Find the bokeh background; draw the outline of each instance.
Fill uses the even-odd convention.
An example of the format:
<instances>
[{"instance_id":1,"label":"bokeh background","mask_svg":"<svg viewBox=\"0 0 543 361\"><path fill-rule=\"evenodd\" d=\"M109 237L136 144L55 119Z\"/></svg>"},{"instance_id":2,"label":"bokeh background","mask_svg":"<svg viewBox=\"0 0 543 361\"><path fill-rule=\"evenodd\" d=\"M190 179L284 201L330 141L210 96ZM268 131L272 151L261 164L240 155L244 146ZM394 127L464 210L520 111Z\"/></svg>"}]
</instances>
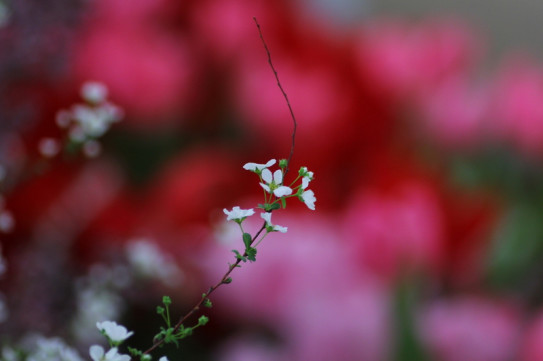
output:
<instances>
[{"instance_id":1,"label":"bokeh background","mask_svg":"<svg viewBox=\"0 0 543 361\"><path fill-rule=\"evenodd\" d=\"M316 174L311 186L317 197L315 212L296 201L274 215L274 221L290 229L287 234L270 234L260 246L257 261L234 271L233 282L214 293L210 323L177 348L164 349L170 360L265 361L339 360L534 361L543 359L543 68L538 17L543 7L538 1L337 1L315 0L133 0L55 1L21 0L0 2L0 241L0 339L4 361L11 361L8 349L29 349L38 337L59 337L86 358L89 345L103 341L96 328L95 321L116 320L135 332L128 345L146 349L161 323L154 310L165 293L173 298L172 314L183 315L233 262L232 248L243 248L240 235L226 223L222 208L253 207L263 200L256 176L242 169L242 164L288 157L293 122L269 66L252 17L258 18L278 72L299 122L292 167L306 166ZM123 119L97 138L92 149L80 149L61 126L63 111L83 102L79 89L87 81L99 81L108 87L108 99L123 111Z\"/></svg>"}]
</instances>

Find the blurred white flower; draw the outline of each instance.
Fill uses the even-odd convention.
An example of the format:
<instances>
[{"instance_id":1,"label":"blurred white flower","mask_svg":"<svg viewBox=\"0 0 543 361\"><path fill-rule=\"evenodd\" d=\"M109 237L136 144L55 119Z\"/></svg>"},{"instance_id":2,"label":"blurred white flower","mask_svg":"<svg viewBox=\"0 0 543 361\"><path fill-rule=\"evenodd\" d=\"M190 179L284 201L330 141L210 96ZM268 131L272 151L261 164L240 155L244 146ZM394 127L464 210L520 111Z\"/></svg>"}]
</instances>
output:
<instances>
[{"instance_id":1,"label":"blurred white flower","mask_svg":"<svg viewBox=\"0 0 543 361\"><path fill-rule=\"evenodd\" d=\"M9 311L6 304L5 297L2 295L4 294L0 294L0 323L2 323L6 321L8 319L9 315Z\"/></svg>"},{"instance_id":2,"label":"blurred white flower","mask_svg":"<svg viewBox=\"0 0 543 361\"><path fill-rule=\"evenodd\" d=\"M308 191L303 192L301 196L302 200L310 210L315 210L315 206L316 198L313 191L311 190L306 190Z\"/></svg>"},{"instance_id":3,"label":"blurred white flower","mask_svg":"<svg viewBox=\"0 0 543 361\"><path fill-rule=\"evenodd\" d=\"M275 159L272 159L265 164L250 163L246 163L243 167L244 169L249 170L255 172L260 172L260 171L273 165L277 162L276 161Z\"/></svg>"},{"instance_id":4,"label":"blurred white flower","mask_svg":"<svg viewBox=\"0 0 543 361\"><path fill-rule=\"evenodd\" d=\"M242 209L238 206L234 206L231 212L226 209L223 209L223 211L227 216L227 221L233 220L239 222L243 221L246 217L251 216L255 213L253 209Z\"/></svg>"},{"instance_id":5,"label":"blurred white flower","mask_svg":"<svg viewBox=\"0 0 543 361\"><path fill-rule=\"evenodd\" d=\"M75 349L70 348L61 338L46 338L38 335L35 339L35 343L32 347L33 349L29 354L26 361L84 361Z\"/></svg>"},{"instance_id":6,"label":"blurred white flower","mask_svg":"<svg viewBox=\"0 0 543 361\"><path fill-rule=\"evenodd\" d=\"M118 353L117 348L112 348L106 353L102 346L96 345L92 345L89 350L89 354L93 361L130 361L130 356Z\"/></svg>"},{"instance_id":7,"label":"blurred white flower","mask_svg":"<svg viewBox=\"0 0 543 361\"><path fill-rule=\"evenodd\" d=\"M165 284L171 286L178 285L182 282L184 277L183 273L172 259L163 254L153 241L145 239L140 239L130 242L127 246L126 251L130 263L140 275L151 278L156 278Z\"/></svg>"},{"instance_id":8,"label":"blurred white flower","mask_svg":"<svg viewBox=\"0 0 543 361\"><path fill-rule=\"evenodd\" d=\"M108 89L103 83L94 81L88 81L83 84L81 88L81 97L86 101L92 104L100 103L106 100L108 93Z\"/></svg>"},{"instance_id":9,"label":"blurred white flower","mask_svg":"<svg viewBox=\"0 0 543 361\"><path fill-rule=\"evenodd\" d=\"M5 210L1 210L0 213L0 232L4 233L8 233L12 231L14 229L15 225L15 220L11 213L9 211Z\"/></svg>"},{"instance_id":10,"label":"blurred white flower","mask_svg":"<svg viewBox=\"0 0 543 361\"><path fill-rule=\"evenodd\" d=\"M115 322L111 321L104 321L102 322L97 322L96 324L97 328L107 336L112 342L117 343L121 342L125 340L130 337L133 333L132 331L128 332L125 326L119 325Z\"/></svg>"},{"instance_id":11,"label":"blurred white flower","mask_svg":"<svg viewBox=\"0 0 543 361\"><path fill-rule=\"evenodd\" d=\"M38 145L38 149L41 155L47 158L51 158L57 155L59 152L61 148L60 144L56 139L52 138L44 138L39 141Z\"/></svg>"}]
</instances>

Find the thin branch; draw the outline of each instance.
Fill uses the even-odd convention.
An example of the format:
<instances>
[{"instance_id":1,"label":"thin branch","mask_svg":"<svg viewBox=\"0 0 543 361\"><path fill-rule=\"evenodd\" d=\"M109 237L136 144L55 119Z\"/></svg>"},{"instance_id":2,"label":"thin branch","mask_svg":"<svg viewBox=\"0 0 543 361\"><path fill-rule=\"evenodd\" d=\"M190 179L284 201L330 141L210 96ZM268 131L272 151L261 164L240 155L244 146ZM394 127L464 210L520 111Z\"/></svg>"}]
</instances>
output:
<instances>
[{"instance_id":1,"label":"thin branch","mask_svg":"<svg viewBox=\"0 0 543 361\"><path fill-rule=\"evenodd\" d=\"M284 175L288 172L290 163L295 149L295 139L297 126L297 122L287 95L282 86L277 72L272 62L271 55L262 33L261 28L255 16L253 19L258 29L259 35L267 54L269 64L273 72L277 82L277 84L285 99L293 122L293 127L291 147L289 155L287 159L287 163ZM177 333L185 321L198 311L202 306L207 298L217 289L222 285L230 283L228 279L233 270L239 265L243 258L238 258L235 263L230 265L227 271L217 283L209 288L204 297L199 300L192 309L179 319L175 325L173 330L173 334ZM154 342L152 346L142 353L144 354L148 354L165 343L165 338ZM260 229L252 238L250 245L253 245L262 232L266 229L266 222L264 222ZM242 257L247 257L247 252L243 253Z\"/></svg>"},{"instance_id":2,"label":"thin branch","mask_svg":"<svg viewBox=\"0 0 543 361\"><path fill-rule=\"evenodd\" d=\"M284 175L288 173L291 160L294 152L295 144L295 138L297 126L297 122L294 113L287 95L281 84L278 74L274 66L272 61L271 54L265 41L262 33L260 25L255 17L252 17L257 27L259 34L261 40L266 52L268 58L268 62L273 72L277 82L277 84L284 97L288 107L293 123L293 127L291 147L289 155L287 159L287 164Z\"/></svg>"},{"instance_id":3,"label":"thin branch","mask_svg":"<svg viewBox=\"0 0 543 361\"><path fill-rule=\"evenodd\" d=\"M230 265L227 271L222 277L219 282L209 288L205 296L200 299L191 310L181 317L174 327L173 332L174 334L177 333L185 321L200 309L207 298L217 289L224 284L229 284L228 278L234 269L238 267L238 266L242 259L237 259L235 263ZM166 342L164 338L153 343L153 345L142 353L144 354L148 354ZM250 245L252 245L266 227L266 222L264 222L260 229L254 236L251 241ZM243 257L247 256L247 252L244 252Z\"/></svg>"}]
</instances>

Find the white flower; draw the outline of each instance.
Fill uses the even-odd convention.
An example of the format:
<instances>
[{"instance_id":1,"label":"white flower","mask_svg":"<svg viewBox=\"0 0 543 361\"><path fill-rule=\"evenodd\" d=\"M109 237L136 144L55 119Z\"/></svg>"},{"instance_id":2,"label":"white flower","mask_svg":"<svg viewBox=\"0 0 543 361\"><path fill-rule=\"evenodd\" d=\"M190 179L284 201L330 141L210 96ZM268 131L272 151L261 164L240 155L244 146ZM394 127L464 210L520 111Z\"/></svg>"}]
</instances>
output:
<instances>
[{"instance_id":1,"label":"white flower","mask_svg":"<svg viewBox=\"0 0 543 361\"><path fill-rule=\"evenodd\" d=\"M47 158L51 158L55 156L59 153L61 146L59 142L56 139L52 138L44 138L39 141L38 147L40 154Z\"/></svg>"},{"instance_id":2,"label":"white flower","mask_svg":"<svg viewBox=\"0 0 543 361\"><path fill-rule=\"evenodd\" d=\"M160 361L169 361L167 357L166 356L162 356L159 360Z\"/></svg>"},{"instance_id":3,"label":"white flower","mask_svg":"<svg viewBox=\"0 0 543 361\"><path fill-rule=\"evenodd\" d=\"M89 353L93 361L130 361L130 356L121 354L119 354L117 348L111 348L106 354L102 346L94 345L89 348Z\"/></svg>"},{"instance_id":4,"label":"white flower","mask_svg":"<svg viewBox=\"0 0 543 361\"><path fill-rule=\"evenodd\" d=\"M234 206L231 212L226 209L223 209L223 211L227 216L227 221L233 220L237 222L242 222L246 217L251 216L255 213L253 209L248 209L246 210L241 208L237 206Z\"/></svg>"},{"instance_id":5,"label":"white flower","mask_svg":"<svg viewBox=\"0 0 543 361\"><path fill-rule=\"evenodd\" d=\"M277 170L272 174L270 170L264 169L261 175L262 179L266 183L260 183L263 189L265 189L268 193L272 193L279 198L288 195L292 194L292 189L289 187L281 185L283 180L283 175L282 170Z\"/></svg>"},{"instance_id":6,"label":"white flower","mask_svg":"<svg viewBox=\"0 0 543 361\"><path fill-rule=\"evenodd\" d=\"M249 170L255 172L259 172L266 168L267 168L275 164L276 163L276 159L272 159L265 164L250 163L246 163L243 167L244 169Z\"/></svg>"},{"instance_id":7,"label":"white flower","mask_svg":"<svg viewBox=\"0 0 543 361\"><path fill-rule=\"evenodd\" d=\"M310 181L313 180L314 176L314 173L310 171L308 171L307 167L301 167L299 173L299 175L303 177L302 180L301 190L302 189L306 189L308 186Z\"/></svg>"},{"instance_id":8,"label":"white flower","mask_svg":"<svg viewBox=\"0 0 543 361\"><path fill-rule=\"evenodd\" d=\"M81 90L81 97L85 100L90 103L101 103L106 99L108 94L108 90L106 86L102 83L94 81L88 81L82 85Z\"/></svg>"},{"instance_id":9,"label":"white flower","mask_svg":"<svg viewBox=\"0 0 543 361\"><path fill-rule=\"evenodd\" d=\"M114 343L118 343L123 341L130 337L134 332L128 332L125 327L116 323L112 321L104 321L102 322L97 322L96 325L99 330L104 332L107 337Z\"/></svg>"},{"instance_id":10,"label":"white flower","mask_svg":"<svg viewBox=\"0 0 543 361\"><path fill-rule=\"evenodd\" d=\"M266 228L268 232L277 231L282 233L286 233L288 229L289 228L277 225L273 225L271 222L271 213L269 212L263 212L265 213L261 213L261 218L263 218L266 222Z\"/></svg>"},{"instance_id":11,"label":"white flower","mask_svg":"<svg viewBox=\"0 0 543 361\"><path fill-rule=\"evenodd\" d=\"M301 194L301 199L306 205L309 209L314 210L315 210L315 206L316 198L313 191L311 190L307 190Z\"/></svg>"}]
</instances>

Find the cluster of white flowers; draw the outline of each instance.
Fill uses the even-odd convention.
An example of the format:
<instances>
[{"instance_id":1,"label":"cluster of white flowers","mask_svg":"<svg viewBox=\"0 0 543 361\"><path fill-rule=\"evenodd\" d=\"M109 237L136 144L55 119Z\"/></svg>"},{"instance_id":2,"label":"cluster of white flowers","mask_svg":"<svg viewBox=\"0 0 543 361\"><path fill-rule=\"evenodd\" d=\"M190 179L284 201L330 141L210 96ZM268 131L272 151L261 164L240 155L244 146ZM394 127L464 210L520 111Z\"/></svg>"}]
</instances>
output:
<instances>
[{"instance_id":1,"label":"cluster of white flowers","mask_svg":"<svg viewBox=\"0 0 543 361\"><path fill-rule=\"evenodd\" d=\"M83 359L76 350L70 347L60 338L46 338L40 335L32 335L23 340L22 346L25 351L25 361L83 361ZM22 361L22 354L12 347L4 346L1 353L1 359L4 361Z\"/></svg>"},{"instance_id":2,"label":"cluster of white flowers","mask_svg":"<svg viewBox=\"0 0 543 361\"><path fill-rule=\"evenodd\" d=\"M310 210L315 210L315 205L316 199L313 191L306 189L309 185L310 181L314 179L314 172L308 171L307 167L301 167L297 177L293 184L301 178L301 184L292 189L292 185L286 187L283 183L284 169L286 166L286 161L280 162L280 168L273 172L267 169L277 163L275 159L272 159L265 164L253 163L247 163L242 167L257 174L260 178L260 185L267 193L276 197L273 203L277 202L291 196L297 196ZM255 214L254 209L242 209L236 205L232 210L224 209L223 211L227 217L227 221L234 221L240 225L246 218ZM279 232L283 233L287 232L287 228L279 225L274 225L271 220L272 215L270 210L265 209L261 214L261 218L265 220L266 224L265 226L267 233L272 232Z\"/></svg>"},{"instance_id":3,"label":"cluster of white flowers","mask_svg":"<svg viewBox=\"0 0 543 361\"><path fill-rule=\"evenodd\" d=\"M81 89L81 96L86 103L73 105L70 110L62 110L57 113L56 120L58 126L68 130L69 139L74 143L81 144L84 154L90 157L96 157L101 151L101 146L97 139L106 133L112 124L121 120L123 116L122 110L117 106L107 100L108 90L104 84L97 82L85 82ZM43 155L47 157L48 151L54 150L54 145L48 138L39 143Z\"/></svg>"}]
</instances>

